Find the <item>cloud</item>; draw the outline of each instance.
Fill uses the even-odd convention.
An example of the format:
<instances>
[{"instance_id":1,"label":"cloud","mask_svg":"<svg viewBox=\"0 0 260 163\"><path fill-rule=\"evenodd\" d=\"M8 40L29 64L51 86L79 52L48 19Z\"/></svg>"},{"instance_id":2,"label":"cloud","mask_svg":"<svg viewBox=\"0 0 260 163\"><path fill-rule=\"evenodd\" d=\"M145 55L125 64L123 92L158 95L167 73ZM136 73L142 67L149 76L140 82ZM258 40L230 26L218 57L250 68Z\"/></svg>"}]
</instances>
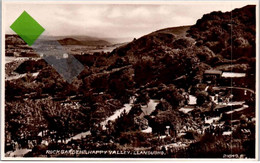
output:
<instances>
[{"instance_id":1,"label":"cloud","mask_svg":"<svg viewBox=\"0 0 260 163\"><path fill-rule=\"evenodd\" d=\"M113 4L38 4L17 4L13 3L5 4L5 29L6 33L13 33L10 26L24 10L25 10L43 26L50 35L86 35L100 37L139 37L159 29L164 28L185 25L192 25L196 23L197 19L201 18L205 14L214 11L230 11L235 8L245 6L247 2L241 2L237 3L233 2L223 4L223 2L207 3L197 3L190 4L188 2L181 4Z\"/></svg>"}]
</instances>

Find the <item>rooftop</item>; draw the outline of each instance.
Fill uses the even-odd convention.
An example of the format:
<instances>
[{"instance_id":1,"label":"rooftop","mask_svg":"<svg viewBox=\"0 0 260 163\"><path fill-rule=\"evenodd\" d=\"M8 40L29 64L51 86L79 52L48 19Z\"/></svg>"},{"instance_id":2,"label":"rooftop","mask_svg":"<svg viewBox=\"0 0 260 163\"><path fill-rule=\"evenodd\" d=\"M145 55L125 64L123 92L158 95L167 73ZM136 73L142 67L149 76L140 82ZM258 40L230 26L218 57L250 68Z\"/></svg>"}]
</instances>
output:
<instances>
[{"instance_id":1,"label":"rooftop","mask_svg":"<svg viewBox=\"0 0 260 163\"><path fill-rule=\"evenodd\" d=\"M222 73L222 71L211 69L213 70L205 70L204 74L217 75L221 75Z\"/></svg>"},{"instance_id":2,"label":"rooftop","mask_svg":"<svg viewBox=\"0 0 260 163\"><path fill-rule=\"evenodd\" d=\"M223 72L222 77L228 78L231 77L229 78L240 77L246 77L246 73L242 73L230 72Z\"/></svg>"}]
</instances>

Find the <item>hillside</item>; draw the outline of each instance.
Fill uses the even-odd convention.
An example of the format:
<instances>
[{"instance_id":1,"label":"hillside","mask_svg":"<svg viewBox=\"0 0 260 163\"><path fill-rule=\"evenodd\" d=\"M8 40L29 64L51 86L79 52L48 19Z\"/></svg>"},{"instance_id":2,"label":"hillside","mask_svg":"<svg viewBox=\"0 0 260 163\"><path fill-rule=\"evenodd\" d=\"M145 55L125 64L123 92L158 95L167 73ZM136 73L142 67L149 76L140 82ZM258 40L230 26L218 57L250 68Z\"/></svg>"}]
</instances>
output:
<instances>
[{"instance_id":1,"label":"hillside","mask_svg":"<svg viewBox=\"0 0 260 163\"><path fill-rule=\"evenodd\" d=\"M11 35L7 34L5 37L5 44L8 45L25 45L27 44L23 41L22 37L21 39L18 35Z\"/></svg>"},{"instance_id":2,"label":"hillside","mask_svg":"<svg viewBox=\"0 0 260 163\"><path fill-rule=\"evenodd\" d=\"M255 57L255 42L256 28L255 24L256 20L255 13L255 6L250 6L250 5L240 9L236 9L231 12L224 12L226 13L218 12L213 12L209 14L206 14L200 19L197 22L188 32L192 38L196 40L198 46L206 46L210 48L215 54L219 54L224 57L228 59L236 59L240 57Z\"/></svg>"},{"instance_id":3,"label":"hillside","mask_svg":"<svg viewBox=\"0 0 260 163\"><path fill-rule=\"evenodd\" d=\"M145 56L146 54L147 53L155 51L159 51L162 50L162 52L168 49L169 50L177 49L189 46L192 44L193 40L192 38L189 38L185 36L187 31L190 27L191 26L184 26L182 27L178 27L168 28L156 31L142 37L116 49L112 52L112 55L117 54L115 55L124 56L128 56L133 59L135 58L130 57L131 55L135 53L135 56L139 55Z\"/></svg>"},{"instance_id":4,"label":"hillside","mask_svg":"<svg viewBox=\"0 0 260 163\"><path fill-rule=\"evenodd\" d=\"M151 80L157 79L169 81L185 74L188 83L193 82L197 83L201 81L203 70L213 68L221 65L224 67L232 64L238 64L237 66L242 63L248 64L245 70L253 74L255 65L255 6L246 6L240 9L236 9L231 12L214 12L204 15L195 25L191 26L176 27L159 30L146 35L114 50L111 54L112 58L122 57L136 67L143 65L140 69L140 76L135 74L136 78L140 77L139 81L147 82L147 75L149 74ZM240 69L238 68L234 65L234 69ZM147 69L143 68L147 64ZM166 80L166 75L169 80Z\"/></svg>"}]
</instances>

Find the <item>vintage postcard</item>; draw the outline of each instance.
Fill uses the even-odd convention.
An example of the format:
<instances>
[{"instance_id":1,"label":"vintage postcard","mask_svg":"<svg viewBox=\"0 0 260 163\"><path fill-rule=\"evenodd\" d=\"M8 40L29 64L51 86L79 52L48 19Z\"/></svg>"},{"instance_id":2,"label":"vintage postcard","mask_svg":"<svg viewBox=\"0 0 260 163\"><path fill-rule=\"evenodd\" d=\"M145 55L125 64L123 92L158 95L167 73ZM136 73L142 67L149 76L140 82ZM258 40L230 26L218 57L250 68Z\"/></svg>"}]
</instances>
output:
<instances>
[{"instance_id":1,"label":"vintage postcard","mask_svg":"<svg viewBox=\"0 0 260 163\"><path fill-rule=\"evenodd\" d=\"M2 1L1 105L1 159L6 160L93 160L166 159L258 159L258 108L259 30L259 1L98 1Z\"/></svg>"}]
</instances>

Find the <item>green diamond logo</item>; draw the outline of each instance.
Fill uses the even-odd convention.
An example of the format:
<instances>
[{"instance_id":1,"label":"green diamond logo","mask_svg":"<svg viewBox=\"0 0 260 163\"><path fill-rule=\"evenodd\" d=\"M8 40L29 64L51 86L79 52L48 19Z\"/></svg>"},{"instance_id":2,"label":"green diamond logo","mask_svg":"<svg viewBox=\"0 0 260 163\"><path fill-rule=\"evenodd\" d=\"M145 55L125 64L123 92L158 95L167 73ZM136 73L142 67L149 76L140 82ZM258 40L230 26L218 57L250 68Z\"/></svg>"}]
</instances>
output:
<instances>
[{"instance_id":1,"label":"green diamond logo","mask_svg":"<svg viewBox=\"0 0 260 163\"><path fill-rule=\"evenodd\" d=\"M45 29L35 20L34 20L25 10L16 20L10 27L13 31L17 33L27 44L31 46L43 32Z\"/></svg>"}]
</instances>

